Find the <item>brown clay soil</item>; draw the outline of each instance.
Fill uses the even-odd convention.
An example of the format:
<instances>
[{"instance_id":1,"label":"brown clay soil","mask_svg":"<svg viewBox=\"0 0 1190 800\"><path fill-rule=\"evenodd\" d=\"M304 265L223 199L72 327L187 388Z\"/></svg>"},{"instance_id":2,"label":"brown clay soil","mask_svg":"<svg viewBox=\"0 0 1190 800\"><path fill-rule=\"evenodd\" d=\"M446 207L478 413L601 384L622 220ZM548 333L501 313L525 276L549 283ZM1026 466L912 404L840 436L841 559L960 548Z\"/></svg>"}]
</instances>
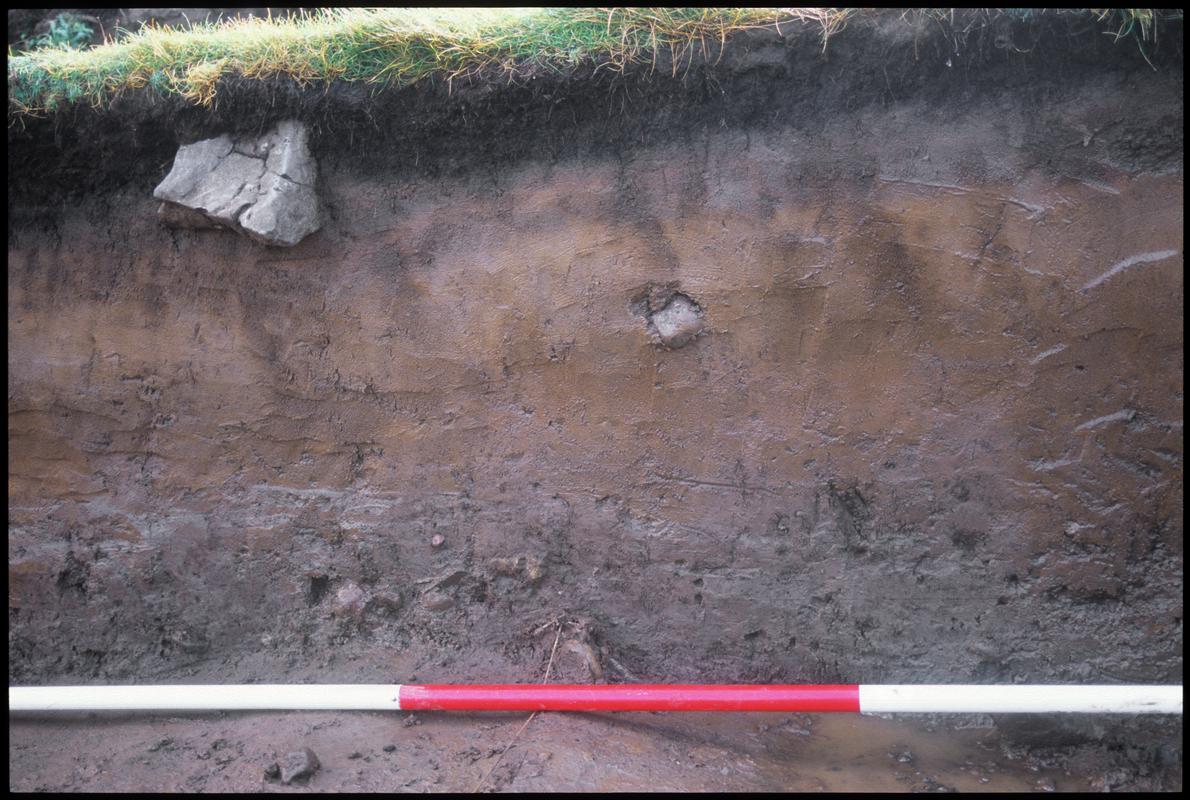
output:
<instances>
[{"instance_id":1,"label":"brown clay soil","mask_svg":"<svg viewBox=\"0 0 1190 800\"><path fill-rule=\"evenodd\" d=\"M1147 54L1074 21L958 31L890 14L847 28L823 54L812 31L743 37L684 72L540 76L371 94L364 88L227 83L213 111L131 96L106 113L84 109L9 126L9 665L11 683L540 681L559 619L565 623L552 679L579 682L1181 682L1182 673L1183 281L1182 62L1180 22ZM490 788L1176 789L1181 787L1181 719L1041 718L891 720L786 716L538 716L493 773ZM309 789L467 789L484 774L523 716L443 715L294 714L10 721L11 789L260 789L268 761L305 744L324 762ZM151 196L182 140L259 129L289 115L310 123L327 223L293 249L266 248L227 232L164 229ZM704 314L703 334L674 349L656 343L648 315L677 291Z\"/></svg>"}]
</instances>

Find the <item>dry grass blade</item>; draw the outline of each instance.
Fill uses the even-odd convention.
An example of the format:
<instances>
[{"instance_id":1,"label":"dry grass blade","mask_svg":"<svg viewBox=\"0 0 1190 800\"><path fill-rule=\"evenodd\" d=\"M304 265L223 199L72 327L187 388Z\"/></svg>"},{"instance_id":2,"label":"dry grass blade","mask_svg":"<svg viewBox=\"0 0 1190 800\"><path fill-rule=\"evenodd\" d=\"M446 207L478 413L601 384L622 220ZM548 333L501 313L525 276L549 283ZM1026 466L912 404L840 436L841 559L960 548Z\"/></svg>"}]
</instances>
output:
<instances>
[{"instance_id":1,"label":"dry grass blade","mask_svg":"<svg viewBox=\"0 0 1190 800\"><path fill-rule=\"evenodd\" d=\"M515 744L523 732L539 712L533 712L525 721L505 746L491 766L478 782L472 792L477 794L502 760L504 756ZM564 623L560 621L556 623L556 632L548 663L542 683L548 683Z\"/></svg>"}]
</instances>

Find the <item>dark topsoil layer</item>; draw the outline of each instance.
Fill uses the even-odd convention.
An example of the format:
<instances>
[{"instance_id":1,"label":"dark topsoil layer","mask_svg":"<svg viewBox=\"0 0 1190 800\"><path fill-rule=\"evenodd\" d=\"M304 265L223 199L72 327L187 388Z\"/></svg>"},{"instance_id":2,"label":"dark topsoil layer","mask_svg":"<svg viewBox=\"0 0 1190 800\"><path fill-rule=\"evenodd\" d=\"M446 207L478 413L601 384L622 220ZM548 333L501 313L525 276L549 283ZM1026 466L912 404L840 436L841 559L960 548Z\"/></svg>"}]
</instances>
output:
<instances>
[{"instance_id":1,"label":"dark topsoil layer","mask_svg":"<svg viewBox=\"0 0 1190 800\"><path fill-rule=\"evenodd\" d=\"M942 120L980 102L987 92L1016 92L1043 117L1048 98L1062 97L1065 87L1104 74L1146 73L1181 82L1183 54L1182 21L1161 20L1155 41L1141 46L1135 37L1117 39L1090 15L1038 16L1025 20L960 11L952 21L888 11L852 21L822 49L819 30L811 24L789 23L775 30L737 33L725 46L692 47L675 60L669 53L621 74L592 65L565 72L536 68L513 74L482 74L450 82L434 79L394 91L356 82L301 86L291 80L222 80L212 109L197 107L178 97L162 97L149 90L127 93L100 111L81 103L47 118L9 117L9 220L14 226L45 219L60 202L138 180L160 180L179 144L229 132L261 132L280 119L297 117L311 124L316 157L349 148L353 164L365 172L381 166L395 176L413 172L427 179L529 159L551 161L577 156L611 154L626 146L699 136L708 126L757 129L788 125L813 135L830 115L914 98L927 100ZM1156 130L1107 132L1116 160L1142 170L1182 164L1181 107L1169 109L1169 125ZM1039 150L1038 165L1059 168L1071 152Z\"/></svg>"}]
</instances>

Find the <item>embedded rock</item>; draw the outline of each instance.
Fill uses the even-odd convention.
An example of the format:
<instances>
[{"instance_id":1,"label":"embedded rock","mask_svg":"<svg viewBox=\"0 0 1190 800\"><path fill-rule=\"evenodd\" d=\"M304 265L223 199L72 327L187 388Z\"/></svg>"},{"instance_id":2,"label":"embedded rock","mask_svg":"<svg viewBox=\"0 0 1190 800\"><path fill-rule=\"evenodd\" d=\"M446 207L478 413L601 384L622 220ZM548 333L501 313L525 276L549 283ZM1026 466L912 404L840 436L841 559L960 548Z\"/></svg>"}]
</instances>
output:
<instances>
[{"instance_id":1,"label":"embedded rock","mask_svg":"<svg viewBox=\"0 0 1190 800\"><path fill-rule=\"evenodd\" d=\"M649 332L654 341L670 348L682 347L703 332L703 312L694 302L684 295L676 292L666 305L649 316Z\"/></svg>"},{"instance_id":2,"label":"embedded rock","mask_svg":"<svg viewBox=\"0 0 1190 800\"><path fill-rule=\"evenodd\" d=\"M338 616L358 619L362 617L367 598L365 592L356 584L349 582L336 593L332 611Z\"/></svg>"},{"instance_id":3,"label":"embedded rock","mask_svg":"<svg viewBox=\"0 0 1190 800\"><path fill-rule=\"evenodd\" d=\"M290 784L294 782L307 782L321 766L319 759L310 748L304 748L300 750L288 753L279 765L281 783Z\"/></svg>"},{"instance_id":4,"label":"embedded rock","mask_svg":"<svg viewBox=\"0 0 1190 800\"><path fill-rule=\"evenodd\" d=\"M263 137L234 139L226 135L180 147L170 172L154 192L154 197L164 201L159 210L160 219L172 227L202 228L219 227L236 230L266 244L291 247L319 228L321 223L317 195L314 189L318 168L308 148L308 135L304 125L296 121L283 121Z\"/></svg>"}]
</instances>

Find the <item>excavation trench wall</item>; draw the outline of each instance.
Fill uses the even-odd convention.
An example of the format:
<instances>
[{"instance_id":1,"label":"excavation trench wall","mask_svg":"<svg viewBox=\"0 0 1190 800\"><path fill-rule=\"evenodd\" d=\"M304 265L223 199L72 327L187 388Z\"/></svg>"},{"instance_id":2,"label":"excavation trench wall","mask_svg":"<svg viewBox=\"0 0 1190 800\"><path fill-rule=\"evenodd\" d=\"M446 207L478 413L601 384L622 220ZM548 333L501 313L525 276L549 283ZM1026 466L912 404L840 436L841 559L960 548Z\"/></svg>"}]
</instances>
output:
<instances>
[{"instance_id":1,"label":"excavation trench wall","mask_svg":"<svg viewBox=\"0 0 1190 800\"><path fill-rule=\"evenodd\" d=\"M679 82L655 77L537 101L528 89L408 134L399 119L429 95L396 94L388 121L347 132L313 119L325 227L292 249L269 248L226 231L172 231L159 224L151 196L183 134L163 121L104 119L93 141L36 127L12 139L8 287L10 679L20 682L211 677L276 680L297 664L325 680L406 678L384 668L416 654L424 678L536 680L557 617L576 621L582 680L953 682L1182 680L1183 207L1181 54L1152 70L1127 44L1099 44L1085 63L1061 48L1024 55L996 51L981 68L954 64L935 36L855 29L818 48L767 40ZM672 350L650 339L648 311L677 291L702 311L703 334ZM205 132L245 126L223 114Z\"/></svg>"}]
</instances>

